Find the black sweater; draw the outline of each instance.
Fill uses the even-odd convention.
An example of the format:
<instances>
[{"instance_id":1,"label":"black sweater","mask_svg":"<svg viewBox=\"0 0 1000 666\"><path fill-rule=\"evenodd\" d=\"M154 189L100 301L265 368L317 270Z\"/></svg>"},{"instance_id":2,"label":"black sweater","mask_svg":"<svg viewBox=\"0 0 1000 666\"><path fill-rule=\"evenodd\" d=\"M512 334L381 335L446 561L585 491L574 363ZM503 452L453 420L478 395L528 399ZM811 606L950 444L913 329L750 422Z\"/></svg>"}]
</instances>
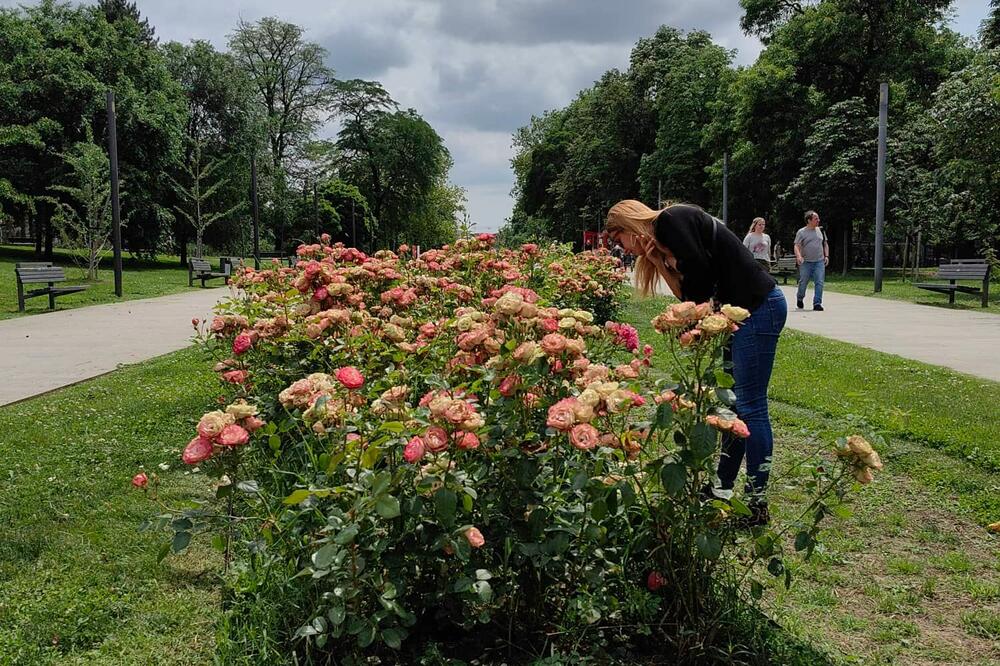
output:
<instances>
[{"instance_id":1,"label":"black sweater","mask_svg":"<svg viewBox=\"0 0 1000 666\"><path fill-rule=\"evenodd\" d=\"M676 205L663 210L653 224L656 239L670 250L676 258L678 269L682 275L682 295L685 300L704 302L715 296L720 304L732 304L752 311L762 303L767 295L776 285L774 280L733 232L696 206ZM717 226L713 245L713 226Z\"/></svg>"}]
</instances>

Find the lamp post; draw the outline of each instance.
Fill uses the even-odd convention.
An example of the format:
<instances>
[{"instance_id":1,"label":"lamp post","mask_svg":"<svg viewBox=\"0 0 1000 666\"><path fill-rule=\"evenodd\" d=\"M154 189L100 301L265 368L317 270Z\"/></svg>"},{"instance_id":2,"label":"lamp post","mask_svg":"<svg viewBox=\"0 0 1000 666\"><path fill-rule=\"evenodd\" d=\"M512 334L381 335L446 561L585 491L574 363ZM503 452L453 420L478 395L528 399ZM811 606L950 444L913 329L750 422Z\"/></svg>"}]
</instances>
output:
<instances>
[{"instance_id":1,"label":"lamp post","mask_svg":"<svg viewBox=\"0 0 1000 666\"><path fill-rule=\"evenodd\" d=\"M253 252L255 269L260 270L259 237L259 211L257 181L256 150L251 156L251 189L253 232Z\"/></svg>"},{"instance_id":2,"label":"lamp post","mask_svg":"<svg viewBox=\"0 0 1000 666\"><path fill-rule=\"evenodd\" d=\"M876 206L876 223L874 269L874 293L882 292L884 217L885 213L885 173L887 130L888 91L888 83L884 82L880 84L879 105L879 115L877 169Z\"/></svg>"},{"instance_id":3,"label":"lamp post","mask_svg":"<svg viewBox=\"0 0 1000 666\"><path fill-rule=\"evenodd\" d=\"M107 90L107 113L111 190L112 226L112 234L114 265L115 294L119 297L123 296L122 278L121 234L118 161L116 127L116 118L114 90Z\"/></svg>"}]
</instances>

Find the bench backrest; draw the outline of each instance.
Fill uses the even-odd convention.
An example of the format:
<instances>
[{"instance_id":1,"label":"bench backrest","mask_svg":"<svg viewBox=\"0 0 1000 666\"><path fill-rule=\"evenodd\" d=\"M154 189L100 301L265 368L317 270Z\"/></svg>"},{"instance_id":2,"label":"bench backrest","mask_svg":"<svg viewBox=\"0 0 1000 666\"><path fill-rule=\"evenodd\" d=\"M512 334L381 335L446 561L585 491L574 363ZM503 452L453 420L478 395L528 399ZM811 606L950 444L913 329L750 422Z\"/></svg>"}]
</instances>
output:
<instances>
[{"instance_id":1,"label":"bench backrest","mask_svg":"<svg viewBox=\"0 0 1000 666\"><path fill-rule=\"evenodd\" d=\"M190 269L196 272L212 272L212 268L209 262L203 259L197 258L191 258L189 261Z\"/></svg>"},{"instance_id":2,"label":"bench backrest","mask_svg":"<svg viewBox=\"0 0 1000 666\"><path fill-rule=\"evenodd\" d=\"M777 259L772 265L772 270L785 270L794 269L797 264L795 256L785 256Z\"/></svg>"},{"instance_id":3,"label":"bench backrest","mask_svg":"<svg viewBox=\"0 0 1000 666\"><path fill-rule=\"evenodd\" d=\"M63 268L58 266L54 266L50 263L44 263L40 262L36 263L25 262L16 264L15 269L17 280L23 284L34 283L41 283L60 282L66 280L65 272Z\"/></svg>"},{"instance_id":4,"label":"bench backrest","mask_svg":"<svg viewBox=\"0 0 1000 666\"><path fill-rule=\"evenodd\" d=\"M956 280L984 280L989 274L989 265L985 262L981 260L956 260L949 263L944 263L939 266L937 278L941 279Z\"/></svg>"}]
</instances>

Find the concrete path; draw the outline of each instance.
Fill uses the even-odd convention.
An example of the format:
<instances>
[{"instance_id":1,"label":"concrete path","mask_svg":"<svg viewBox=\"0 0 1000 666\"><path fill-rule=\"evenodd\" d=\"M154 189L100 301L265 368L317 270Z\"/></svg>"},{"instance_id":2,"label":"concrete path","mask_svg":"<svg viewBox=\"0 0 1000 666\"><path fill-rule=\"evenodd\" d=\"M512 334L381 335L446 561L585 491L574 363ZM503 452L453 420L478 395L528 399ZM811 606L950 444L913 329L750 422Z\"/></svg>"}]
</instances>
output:
<instances>
[{"instance_id":1,"label":"concrete path","mask_svg":"<svg viewBox=\"0 0 1000 666\"><path fill-rule=\"evenodd\" d=\"M934 365L943 366L968 374L1000 382L1000 315L972 310L953 310L895 300L845 294L824 290L824 312L812 312L813 289L811 283L806 294L804 311L795 309L796 287L779 285L785 294L788 305L787 327L815 334ZM658 293L671 294L661 281L658 285Z\"/></svg>"},{"instance_id":2,"label":"concrete path","mask_svg":"<svg viewBox=\"0 0 1000 666\"><path fill-rule=\"evenodd\" d=\"M795 310L795 287L782 287L788 303L788 327L940 366L945 366L961 372L1000 382L1000 315L970 310L951 310L901 301L836 293L826 290L823 296L824 312L812 312L812 287L811 283L805 298L806 310Z\"/></svg>"},{"instance_id":3,"label":"concrete path","mask_svg":"<svg viewBox=\"0 0 1000 666\"><path fill-rule=\"evenodd\" d=\"M227 288L211 288L147 299L91 306L0 321L0 405L8 404L115 370L121 364L134 363L186 347L194 334L190 319L208 317L219 300L231 294Z\"/></svg>"}]
</instances>

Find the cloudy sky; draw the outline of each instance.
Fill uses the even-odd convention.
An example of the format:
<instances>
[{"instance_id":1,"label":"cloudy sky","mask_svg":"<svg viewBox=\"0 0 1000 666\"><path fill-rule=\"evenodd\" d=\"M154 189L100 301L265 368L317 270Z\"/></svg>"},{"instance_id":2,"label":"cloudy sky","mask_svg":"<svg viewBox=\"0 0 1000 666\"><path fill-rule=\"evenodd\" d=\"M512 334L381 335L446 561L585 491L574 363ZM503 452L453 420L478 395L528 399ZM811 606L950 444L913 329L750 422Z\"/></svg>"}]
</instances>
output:
<instances>
[{"instance_id":1,"label":"cloudy sky","mask_svg":"<svg viewBox=\"0 0 1000 666\"><path fill-rule=\"evenodd\" d=\"M511 133L541 111L563 106L610 67L626 68L629 51L638 38L652 34L659 25L708 30L721 45L737 51L737 63L751 64L761 48L757 40L743 36L738 27L741 11L736 0L376 0L138 0L138 5L162 40L206 39L222 49L236 22L274 16L307 28L307 38L324 46L338 78L378 79L403 107L414 107L442 135L455 161L451 180L467 189L469 212L478 230L496 230L511 211ZM953 26L965 35L974 35L987 11L988 0L955 0ZM1 5L26 4L15 0L0 0Z\"/></svg>"}]
</instances>

